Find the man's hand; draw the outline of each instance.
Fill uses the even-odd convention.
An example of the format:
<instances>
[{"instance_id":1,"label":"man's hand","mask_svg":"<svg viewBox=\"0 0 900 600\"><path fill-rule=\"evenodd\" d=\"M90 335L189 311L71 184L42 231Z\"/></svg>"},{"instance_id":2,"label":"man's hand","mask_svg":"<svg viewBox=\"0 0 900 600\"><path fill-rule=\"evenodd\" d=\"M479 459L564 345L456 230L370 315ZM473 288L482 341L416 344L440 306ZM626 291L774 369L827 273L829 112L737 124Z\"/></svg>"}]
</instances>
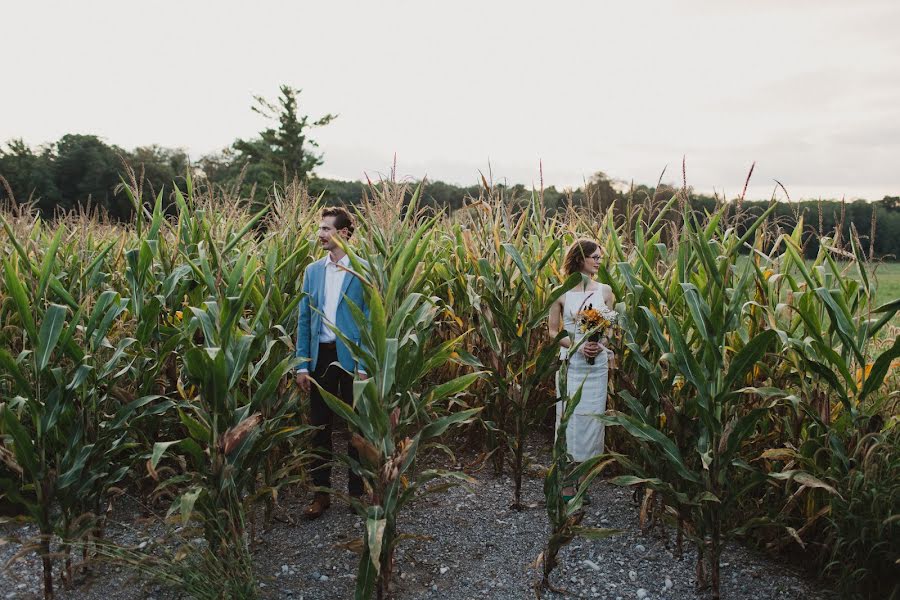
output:
<instances>
[{"instance_id":1,"label":"man's hand","mask_svg":"<svg viewBox=\"0 0 900 600\"><path fill-rule=\"evenodd\" d=\"M296 382L299 387L303 391L308 393L311 388L311 384L312 380L308 372L298 372L296 375Z\"/></svg>"},{"instance_id":2,"label":"man's hand","mask_svg":"<svg viewBox=\"0 0 900 600\"><path fill-rule=\"evenodd\" d=\"M357 376L360 381L365 381L368 379L368 375L364 372L358 371Z\"/></svg>"},{"instance_id":3,"label":"man's hand","mask_svg":"<svg viewBox=\"0 0 900 600\"><path fill-rule=\"evenodd\" d=\"M588 358L593 358L597 356L601 350L601 345L597 342L585 342L580 348L581 353Z\"/></svg>"}]
</instances>

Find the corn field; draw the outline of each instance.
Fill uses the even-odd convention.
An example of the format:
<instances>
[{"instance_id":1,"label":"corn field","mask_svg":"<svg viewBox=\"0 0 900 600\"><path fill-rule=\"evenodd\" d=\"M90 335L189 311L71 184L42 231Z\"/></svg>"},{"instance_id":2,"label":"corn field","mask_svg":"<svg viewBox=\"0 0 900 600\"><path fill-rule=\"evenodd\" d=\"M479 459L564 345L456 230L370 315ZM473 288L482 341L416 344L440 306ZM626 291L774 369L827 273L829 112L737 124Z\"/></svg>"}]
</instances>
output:
<instances>
[{"instance_id":1,"label":"corn field","mask_svg":"<svg viewBox=\"0 0 900 600\"><path fill-rule=\"evenodd\" d=\"M800 555L823 576L863 597L885 593L900 564L900 341L895 319L900 298L883 298L858 239L823 238L814 263L802 260L803 223L784 231L769 212L749 223L737 205L724 205L710 215L687 211L684 190L667 199L633 198L623 212L570 209L547 218L540 193L512 199L485 181L482 194L451 215L418 209L422 189L387 180L372 186L357 207L359 227L347 251L367 291L371 315L358 314L365 342L353 348L371 378L355 384L353 407L327 396L331 409L348 424L361 459L337 456L364 479L367 494L351 505L364 521L355 598L389 598L396 546L404 539L397 518L411 501L468 477L462 472L420 467L417 458L476 444L482 463L511 476L510 503L522 511L521 480L533 460L524 442L535 434L553 440L545 417L556 401L552 383L558 346L547 334L546 317L555 300L577 282L561 274L567 246L581 236L599 240L604 257L599 279L613 288L622 322L616 346L621 365L610 385L607 453L579 466L569 462L557 441L544 486L553 533L545 553L542 586L547 588L558 549L577 535L613 535L581 524L580 493L567 503L558 499L563 479L585 475L636 488L641 528L667 527L698 550L697 582L719 597L719 559L724 541L737 538L775 553ZM51 599L58 578L68 586L79 563L94 555L127 563L196 598L254 597L258 590L248 552L259 521L268 522L284 486L306 486L310 452L303 397L291 381L303 269L318 256L314 237L322 204L297 183L274 191L266 204L249 206L224 191L195 186L188 178L187 193L174 192L175 210L164 214L162 194L127 226L84 212L44 220L27 207L9 206L2 211L0 328L0 503L5 513L35 523L41 535L22 542L22 552L42 556L44 596ZM117 495L135 489L167 507L169 520L202 535L204 545L174 547L170 555L149 557L118 549L104 537L104 523ZM137 181L124 187L133 200L143 197Z\"/></svg>"}]
</instances>

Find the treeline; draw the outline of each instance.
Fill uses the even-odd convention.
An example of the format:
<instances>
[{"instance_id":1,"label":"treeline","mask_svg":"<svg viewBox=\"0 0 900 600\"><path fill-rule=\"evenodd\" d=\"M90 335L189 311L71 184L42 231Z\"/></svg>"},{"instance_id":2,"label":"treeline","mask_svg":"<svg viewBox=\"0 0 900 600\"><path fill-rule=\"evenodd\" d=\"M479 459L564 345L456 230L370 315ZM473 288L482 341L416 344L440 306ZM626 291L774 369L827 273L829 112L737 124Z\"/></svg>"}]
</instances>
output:
<instances>
[{"instance_id":1,"label":"treeline","mask_svg":"<svg viewBox=\"0 0 900 600\"><path fill-rule=\"evenodd\" d=\"M0 174L7 184L0 188L0 204L12 197L19 203L30 202L45 216L91 207L118 221L131 221L134 211L131 198L125 193L123 183L140 183L142 202L149 203L160 193L167 212L174 212L173 190L176 185L185 191L187 173L195 182L226 190L227 194L252 202L264 200L274 187L297 179L304 182L315 197L321 195L327 204L360 204L368 185L364 182L331 180L315 177L315 169L324 162L310 131L327 125L338 116L329 113L312 121L299 107L299 90L283 84L275 102L255 95L252 110L266 118L271 125L251 139L237 139L228 147L192 163L184 150L150 145L129 151L107 143L94 135L68 134L51 144L34 149L18 138L0 148ZM900 197L887 197L875 203L859 200L848 204L832 201L779 205L776 215L785 227L792 227L798 216L804 216L806 254L813 257L818 249L817 234L829 235L840 227L842 239L847 240L855 227L867 254L874 238L874 256L889 258L900 258ZM671 186L652 187L641 185L625 190L599 171L583 187L573 190L542 189L541 198L549 215L571 206L589 207L599 214L611 206L618 217L628 216L638 203L656 211L679 190ZM483 185L458 186L438 181L428 181L419 204L454 212L482 193ZM530 203L532 190L522 185L497 185L491 189L510 202ZM687 201L694 210L712 212L721 199L689 193ZM751 215L761 212L764 203L742 203L732 200L736 212ZM740 229L742 219L734 220Z\"/></svg>"},{"instance_id":2,"label":"treeline","mask_svg":"<svg viewBox=\"0 0 900 600\"><path fill-rule=\"evenodd\" d=\"M223 153L192 163L185 151L157 146L139 147L131 151L107 143L94 135L66 134L55 143L34 150L21 140L11 140L0 152L0 174L7 183L0 195L4 199L11 195L17 202L32 202L43 215L87 207L99 208L113 220L132 220L134 208L121 186L129 165L143 179L144 201L149 202L162 191L165 206L172 206L171 194L175 185L185 188L185 175L189 172L199 181L237 191L249 200L263 196L278 182L273 171L235 152ZM859 200L847 203L830 200L779 204L775 214L786 227L792 227L797 215L802 215L808 235L805 253L814 257L818 249L816 234L833 232L842 223L842 236L846 241L855 227L868 254L874 212L874 256L900 258L900 197L886 197L878 202ZM589 205L601 212L613 204L616 213L625 214L629 205L645 204L648 198L658 205L678 190L669 186L651 187L642 185L626 190L619 189L604 173L597 173L584 187L573 190L559 190L551 186L543 191L544 206L552 214L570 204L577 207ZM439 181L428 181L424 189L422 205L455 211L480 194L482 185L459 186ZM321 195L328 204L359 204L367 188L366 182L331 180L310 176L307 181L311 194ZM719 199L691 193L689 202L694 209L712 211ZM504 197L526 202L532 190L520 184L503 188ZM741 207L750 214L761 212L765 202L747 202Z\"/></svg>"},{"instance_id":3,"label":"treeline","mask_svg":"<svg viewBox=\"0 0 900 600\"><path fill-rule=\"evenodd\" d=\"M165 205L173 208L171 195L175 184L184 189L186 173L191 172L194 179L240 193L249 200L264 197L273 186L285 180L284 173L276 180L276 171L237 152L227 152L192 163L183 150L146 145L129 151L107 143L93 135L67 134L54 143L34 150L21 140L11 140L0 151L0 175L8 182L0 191L0 199L7 200L10 195L19 203L32 202L42 214L49 216L56 212L91 207L101 209L113 220L126 221L132 219L134 207L120 185L127 174L126 164L143 176L144 201L149 202L162 191ZM797 215L803 215L806 232L806 256L814 257L818 249L817 234L831 234L841 223L843 240L849 240L851 228L855 228L868 255L874 214L874 256L891 259L900 258L900 196L873 202L861 200L846 203L830 200L779 204L775 215L785 227L793 227ZM574 190L559 190L552 186L543 190L544 206L551 215L571 204L577 207L589 205L601 212L613 204L616 213L625 214L629 205L646 204L648 198L658 206L678 190L669 186L652 187L641 185L624 191L602 173L597 173L585 186ZM483 186L459 186L439 181L427 181L421 204L455 211L480 194ZM326 203L351 205L360 203L367 186L365 182L332 180L308 176L307 183L313 196L322 195ZM519 184L503 187L504 197L522 202L530 199L531 189ZM719 199L691 193L689 202L696 211L712 211ZM751 215L761 212L766 203L747 201L741 208Z\"/></svg>"}]
</instances>

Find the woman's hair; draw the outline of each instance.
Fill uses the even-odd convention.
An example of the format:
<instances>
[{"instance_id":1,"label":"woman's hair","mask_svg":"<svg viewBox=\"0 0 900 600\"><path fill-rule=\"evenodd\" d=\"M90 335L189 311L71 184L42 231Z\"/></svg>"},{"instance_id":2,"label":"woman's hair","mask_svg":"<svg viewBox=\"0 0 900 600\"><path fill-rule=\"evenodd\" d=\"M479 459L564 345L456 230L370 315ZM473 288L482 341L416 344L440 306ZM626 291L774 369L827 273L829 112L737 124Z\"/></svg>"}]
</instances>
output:
<instances>
[{"instance_id":1,"label":"woman's hair","mask_svg":"<svg viewBox=\"0 0 900 600\"><path fill-rule=\"evenodd\" d=\"M595 241L588 239L579 239L571 245L566 254L564 262L564 270L567 276L580 272L584 265L585 258L594 253L600 247Z\"/></svg>"}]
</instances>

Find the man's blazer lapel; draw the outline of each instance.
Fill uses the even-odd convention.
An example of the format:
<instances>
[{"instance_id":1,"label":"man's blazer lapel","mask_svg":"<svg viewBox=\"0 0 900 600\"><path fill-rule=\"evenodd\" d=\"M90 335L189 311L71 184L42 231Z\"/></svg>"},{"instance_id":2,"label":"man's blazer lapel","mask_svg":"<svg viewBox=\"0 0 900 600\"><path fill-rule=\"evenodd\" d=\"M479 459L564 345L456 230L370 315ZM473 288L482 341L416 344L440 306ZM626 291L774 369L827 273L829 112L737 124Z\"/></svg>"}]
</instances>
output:
<instances>
[{"instance_id":1,"label":"man's blazer lapel","mask_svg":"<svg viewBox=\"0 0 900 600\"><path fill-rule=\"evenodd\" d=\"M316 300L316 307L318 311L324 311L325 295L325 272L326 258L322 258L318 263L317 273Z\"/></svg>"},{"instance_id":2,"label":"man's blazer lapel","mask_svg":"<svg viewBox=\"0 0 900 600\"><path fill-rule=\"evenodd\" d=\"M351 271L348 270L344 272L344 276L338 302L339 304L344 301L347 291L351 283L353 276Z\"/></svg>"}]
</instances>

